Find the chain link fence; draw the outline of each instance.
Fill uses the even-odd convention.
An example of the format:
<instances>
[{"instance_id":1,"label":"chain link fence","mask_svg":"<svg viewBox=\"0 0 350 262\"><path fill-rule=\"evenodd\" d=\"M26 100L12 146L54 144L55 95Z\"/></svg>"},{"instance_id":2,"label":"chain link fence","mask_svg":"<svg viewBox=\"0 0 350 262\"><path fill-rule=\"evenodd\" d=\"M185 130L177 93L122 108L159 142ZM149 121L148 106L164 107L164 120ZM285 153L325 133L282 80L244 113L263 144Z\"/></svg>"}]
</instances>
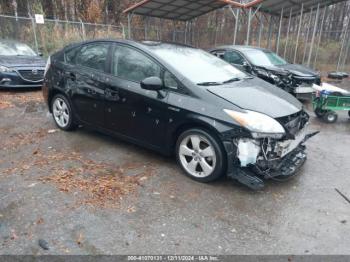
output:
<instances>
[{"instance_id":1,"label":"chain link fence","mask_svg":"<svg viewBox=\"0 0 350 262\"><path fill-rule=\"evenodd\" d=\"M125 30L123 26L118 26L69 21L46 19L45 20L44 24L37 24L34 18L8 16L0 15L0 22L1 26L0 35L0 39L11 39L23 42L29 45L35 50L42 53L46 56L71 43L86 40L100 38L125 38Z\"/></svg>"},{"instance_id":2,"label":"chain link fence","mask_svg":"<svg viewBox=\"0 0 350 262\"><path fill-rule=\"evenodd\" d=\"M121 23L120 26L88 23L82 22L46 19L44 24L36 24L34 18L0 15L0 39L11 39L26 43L35 50L42 53L46 56L54 52L71 43L85 40L103 38L126 38L128 35L128 28ZM210 27L212 28L185 27L169 29L163 29L159 26L132 27L131 34L133 40L152 40L190 44L206 50L215 46L233 43L234 33L234 23L226 23L226 26ZM349 63L350 45L347 40L345 46L344 55L339 59L341 45L341 41L335 41L329 37L333 32L323 31L319 47L317 52L313 52L312 63L312 67L317 70L325 72L333 70L337 67L337 62L341 61L341 70L350 71L350 67ZM266 26L260 31L257 27L252 29L250 35L250 45L259 46L272 49L276 52L277 38L274 33L271 36L271 41L269 41L268 29ZM286 58L288 61L293 62L296 48L296 28L288 34L288 45L286 46L287 31L283 30L281 33L279 49L279 55ZM307 36L308 28L304 27L302 30L296 57L296 62L301 64L305 63L307 51L310 49L310 44L307 40ZM244 44L247 36L247 30L243 23L240 28L237 34L237 44ZM350 39L350 32L343 37L346 40Z\"/></svg>"}]
</instances>

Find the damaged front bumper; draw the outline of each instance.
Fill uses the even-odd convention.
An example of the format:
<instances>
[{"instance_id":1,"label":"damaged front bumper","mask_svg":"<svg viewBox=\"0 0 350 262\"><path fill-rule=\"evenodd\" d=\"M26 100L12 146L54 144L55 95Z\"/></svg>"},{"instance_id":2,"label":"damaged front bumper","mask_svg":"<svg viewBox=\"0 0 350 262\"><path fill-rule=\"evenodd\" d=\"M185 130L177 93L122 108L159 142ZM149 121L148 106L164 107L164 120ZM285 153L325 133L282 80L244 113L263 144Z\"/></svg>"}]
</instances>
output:
<instances>
[{"instance_id":1,"label":"damaged front bumper","mask_svg":"<svg viewBox=\"0 0 350 262\"><path fill-rule=\"evenodd\" d=\"M228 176L235 179L253 189L260 189L264 187L263 179L285 180L296 175L307 159L306 148L304 144L307 140L316 135L318 132L307 134L306 128L304 128L293 139L282 141L270 138L258 139L253 139L243 138L236 140L232 148L236 152L228 155L233 158L231 163L235 163L229 168Z\"/></svg>"}]
</instances>

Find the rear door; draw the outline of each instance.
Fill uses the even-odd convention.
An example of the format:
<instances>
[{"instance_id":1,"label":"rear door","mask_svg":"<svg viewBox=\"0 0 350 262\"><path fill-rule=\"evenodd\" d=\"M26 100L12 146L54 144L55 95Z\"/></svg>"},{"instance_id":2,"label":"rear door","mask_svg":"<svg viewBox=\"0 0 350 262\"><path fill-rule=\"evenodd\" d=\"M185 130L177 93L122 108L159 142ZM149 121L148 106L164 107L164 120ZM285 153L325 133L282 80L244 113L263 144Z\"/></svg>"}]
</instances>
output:
<instances>
[{"instance_id":1,"label":"rear door","mask_svg":"<svg viewBox=\"0 0 350 262\"><path fill-rule=\"evenodd\" d=\"M71 64L74 66L69 66L65 72L66 77L74 88L71 89L73 106L80 120L86 123L102 127L104 126L104 115L105 105L104 101L105 97L106 81L108 78L108 55L111 44L108 42L95 42L84 45L76 51L72 58ZM69 52L66 57L69 61Z\"/></svg>"}]
</instances>

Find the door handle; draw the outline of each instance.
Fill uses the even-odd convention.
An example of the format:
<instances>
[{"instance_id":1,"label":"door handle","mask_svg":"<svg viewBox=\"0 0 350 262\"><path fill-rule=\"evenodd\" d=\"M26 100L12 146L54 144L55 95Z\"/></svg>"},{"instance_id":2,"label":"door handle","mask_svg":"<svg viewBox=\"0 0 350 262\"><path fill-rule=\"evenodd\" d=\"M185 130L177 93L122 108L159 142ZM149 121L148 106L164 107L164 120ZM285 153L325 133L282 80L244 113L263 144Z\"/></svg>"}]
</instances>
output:
<instances>
[{"instance_id":1,"label":"door handle","mask_svg":"<svg viewBox=\"0 0 350 262\"><path fill-rule=\"evenodd\" d=\"M110 89L106 89L105 92L106 99L110 100L111 101L119 101L120 99L119 93L120 92L116 91Z\"/></svg>"},{"instance_id":2,"label":"door handle","mask_svg":"<svg viewBox=\"0 0 350 262\"><path fill-rule=\"evenodd\" d=\"M95 95L96 93L97 92L93 89L89 88L87 88L87 92L90 94Z\"/></svg>"}]
</instances>

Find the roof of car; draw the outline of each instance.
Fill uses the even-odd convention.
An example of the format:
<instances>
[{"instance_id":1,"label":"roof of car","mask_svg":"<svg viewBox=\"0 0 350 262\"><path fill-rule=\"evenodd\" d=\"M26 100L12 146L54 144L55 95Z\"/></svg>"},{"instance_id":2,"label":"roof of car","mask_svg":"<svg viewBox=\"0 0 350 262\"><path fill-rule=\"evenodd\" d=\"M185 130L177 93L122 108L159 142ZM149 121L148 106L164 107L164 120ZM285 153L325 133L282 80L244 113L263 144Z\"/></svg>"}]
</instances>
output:
<instances>
[{"instance_id":1,"label":"roof of car","mask_svg":"<svg viewBox=\"0 0 350 262\"><path fill-rule=\"evenodd\" d=\"M195 48L195 47L185 44L169 42L153 41L137 41L122 39L114 39L109 38L105 39L99 39L89 40L81 42L72 43L72 44L66 46L65 49L70 49L81 45L86 44L105 41L112 42L128 44L136 46L149 47L155 47L164 48L173 46L182 47Z\"/></svg>"},{"instance_id":2,"label":"roof of car","mask_svg":"<svg viewBox=\"0 0 350 262\"><path fill-rule=\"evenodd\" d=\"M212 49L211 51L222 49L226 49L224 50L230 49L240 51L242 52L252 50L271 51L269 50L264 48L252 46L240 45L227 45L223 46L219 46Z\"/></svg>"}]
</instances>

